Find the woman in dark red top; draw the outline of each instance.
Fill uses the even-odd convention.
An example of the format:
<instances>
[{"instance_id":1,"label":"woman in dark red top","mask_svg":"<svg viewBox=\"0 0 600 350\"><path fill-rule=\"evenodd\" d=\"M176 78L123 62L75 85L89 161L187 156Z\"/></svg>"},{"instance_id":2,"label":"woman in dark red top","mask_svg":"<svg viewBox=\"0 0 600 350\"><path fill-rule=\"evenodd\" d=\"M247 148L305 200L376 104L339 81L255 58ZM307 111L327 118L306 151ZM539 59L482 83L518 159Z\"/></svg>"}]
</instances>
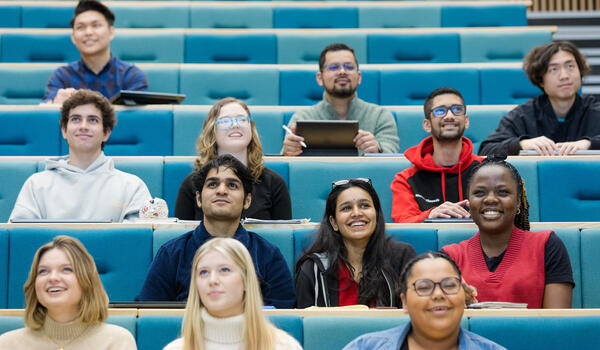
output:
<instances>
[{"instance_id":1,"label":"woman in dark red top","mask_svg":"<svg viewBox=\"0 0 600 350\"><path fill-rule=\"evenodd\" d=\"M360 304L376 307L400 307L400 299L396 292L399 275L407 261L417 255L409 244L395 241L386 236L384 217L378 196L371 184L371 180L363 178L336 181L332 185L332 190L327 199L325 212L313 245L299 260L296 266L296 278L297 308L313 306L340 306Z\"/></svg>"},{"instance_id":2,"label":"woman in dark red top","mask_svg":"<svg viewBox=\"0 0 600 350\"><path fill-rule=\"evenodd\" d=\"M473 172L470 182L468 192L471 216L479 228L479 232L469 240L443 247L444 251L454 259L460 268L467 283L477 288L477 299L482 302L487 301L497 301L527 303L529 308L570 308L572 301L573 278L568 253L563 243L553 231L529 232L528 205L522 180L516 168L502 159L488 157Z\"/></svg>"}]
</instances>

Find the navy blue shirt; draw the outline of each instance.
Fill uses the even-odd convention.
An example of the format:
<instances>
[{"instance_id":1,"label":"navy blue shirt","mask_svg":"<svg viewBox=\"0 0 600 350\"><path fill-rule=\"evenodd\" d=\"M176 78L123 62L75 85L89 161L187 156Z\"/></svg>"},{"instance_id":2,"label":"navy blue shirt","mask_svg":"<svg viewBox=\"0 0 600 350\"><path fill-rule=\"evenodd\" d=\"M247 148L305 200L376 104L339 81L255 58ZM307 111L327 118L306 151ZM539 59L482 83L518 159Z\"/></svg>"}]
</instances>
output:
<instances>
[{"instance_id":1,"label":"navy blue shirt","mask_svg":"<svg viewBox=\"0 0 600 350\"><path fill-rule=\"evenodd\" d=\"M198 248L204 243L214 237L207 232L202 221L196 229L173 239L162 245L155 256L141 291L135 300L146 301L186 301L188 294L193 258ZM293 308L295 301L295 292L290 271L279 249L256 233L246 231L240 224L233 237L242 243L248 250L253 260L265 305L271 305L277 308Z\"/></svg>"},{"instance_id":2,"label":"navy blue shirt","mask_svg":"<svg viewBox=\"0 0 600 350\"><path fill-rule=\"evenodd\" d=\"M56 69L51 76L48 82L43 101L48 102L52 101L56 95L59 89L69 88L80 89L88 89L99 92L107 98L110 98L122 90L131 90L146 91L148 87L148 83L145 73L134 65L120 60L112 55L110 60L98 74L95 73L81 60L73 62L66 66L62 66Z\"/></svg>"}]
</instances>

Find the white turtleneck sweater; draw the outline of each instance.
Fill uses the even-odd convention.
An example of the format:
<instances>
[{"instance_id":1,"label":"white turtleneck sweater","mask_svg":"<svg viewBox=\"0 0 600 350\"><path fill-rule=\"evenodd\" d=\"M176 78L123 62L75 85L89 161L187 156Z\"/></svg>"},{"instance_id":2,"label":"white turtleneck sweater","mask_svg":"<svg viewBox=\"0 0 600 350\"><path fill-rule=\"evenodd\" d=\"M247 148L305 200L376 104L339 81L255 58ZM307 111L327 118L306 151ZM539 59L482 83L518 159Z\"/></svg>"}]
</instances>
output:
<instances>
[{"instance_id":1,"label":"white turtleneck sweater","mask_svg":"<svg viewBox=\"0 0 600 350\"><path fill-rule=\"evenodd\" d=\"M244 321L242 315L225 318L217 318L212 316L203 308L201 312L201 316L204 323L204 342L206 350L241 350L245 349L245 341L243 331ZM273 350L301 350L302 348L295 338L283 331L278 330L277 335L277 344ZM178 338L166 346L163 350L181 350L183 346L183 338Z\"/></svg>"},{"instance_id":2,"label":"white turtleneck sweater","mask_svg":"<svg viewBox=\"0 0 600 350\"><path fill-rule=\"evenodd\" d=\"M137 348L135 340L130 332L123 328L114 325L103 323L91 325L82 323L78 321L74 321L66 323L59 323L47 316L42 328L38 330L34 330L27 328L18 329L0 335L0 349L23 350L54 350L62 348L66 350L92 349L99 350L136 350Z\"/></svg>"}]
</instances>

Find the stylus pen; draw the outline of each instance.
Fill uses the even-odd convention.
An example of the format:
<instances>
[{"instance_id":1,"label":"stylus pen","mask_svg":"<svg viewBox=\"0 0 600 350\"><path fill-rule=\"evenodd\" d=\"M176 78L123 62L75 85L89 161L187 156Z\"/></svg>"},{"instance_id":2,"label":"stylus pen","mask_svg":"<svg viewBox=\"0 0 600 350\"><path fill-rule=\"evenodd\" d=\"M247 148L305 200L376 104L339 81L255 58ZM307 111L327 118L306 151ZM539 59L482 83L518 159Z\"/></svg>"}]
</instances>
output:
<instances>
[{"instance_id":1,"label":"stylus pen","mask_svg":"<svg viewBox=\"0 0 600 350\"><path fill-rule=\"evenodd\" d=\"M294 134L286 125L282 125L282 127L286 132L287 134L294 135ZM307 148L307 146L305 142L303 141L299 141L299 143L300 143L302 147Z\"/></svg>"}]
</instances>

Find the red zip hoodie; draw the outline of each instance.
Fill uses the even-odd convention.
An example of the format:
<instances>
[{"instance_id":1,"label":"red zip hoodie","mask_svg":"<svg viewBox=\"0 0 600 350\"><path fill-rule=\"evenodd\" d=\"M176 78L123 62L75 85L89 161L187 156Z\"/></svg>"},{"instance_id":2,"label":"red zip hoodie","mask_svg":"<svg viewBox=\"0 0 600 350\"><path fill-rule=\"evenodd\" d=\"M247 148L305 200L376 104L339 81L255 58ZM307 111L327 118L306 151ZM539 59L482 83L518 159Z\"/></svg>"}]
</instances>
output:
<instances>
[{"instance_id":1,"label":"red zip hoodie","mask_svg":"<svg viewBox=\"0 0 600 350\"><path fill-rule=\"evenodd\" d=\"M458 163L450 167L436 165L433 160L433 141L431 135L423 140L419 145L412 147L405 151L404 155L414 165L396 174L391 186L393 194L392 213L392 219L398 223L410 223L419 222L428 217L432 209L447 201L454 202L460 201L467 197L466 189L473 167L481 162L483 158L473 154L473 145L468 138L462 136L462 148Z\"/></svg>"}]
</instances>

